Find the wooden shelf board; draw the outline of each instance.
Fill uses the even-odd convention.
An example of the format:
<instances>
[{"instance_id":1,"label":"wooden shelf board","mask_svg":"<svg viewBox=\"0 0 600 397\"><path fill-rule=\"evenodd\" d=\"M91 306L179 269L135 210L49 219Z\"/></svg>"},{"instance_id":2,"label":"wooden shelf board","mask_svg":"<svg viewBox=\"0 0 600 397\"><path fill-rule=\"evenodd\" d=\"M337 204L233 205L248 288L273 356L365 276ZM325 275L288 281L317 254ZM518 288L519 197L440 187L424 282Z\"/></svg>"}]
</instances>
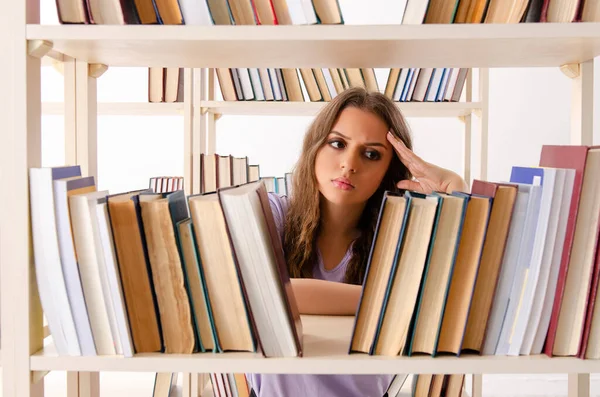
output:
<instances>
[{"instance_id":1,"label":"wooden shelf board","mask_svg":"<svg viewBox=\"0 0 600 397\"><path fill-rule=\"evenodd\" d=\"M257 102L248 101L246 102L222 101L202 101L199 106L207 109L208 112L225 115L249 115L296 116L315 116L326 104L326 102ZM475 110L481 109L481 104L474 102L470 103L462 102L428 102L424 103L416 102L398 102L397 105L405 117L455 117L464 116L470 114Z\"/></svg>"},{"instance_id":2,"label":"wooden shelf board","mask_svg":"<svg viewBox=\"0 0 600 397\"><path fill-rule=\"evenodd\" d=\"M516 67L555 66L586 61L600 55L600 22L580 23L472 24L386 25L241 26L87 25L27 25L27 39L51 41L55 51L87 62L118 66L225 67L409 67Z\"/></svg>"},{"instance_id":3,"label":"wooden shelf board","mask_svg":"<svg viewBox=\"0 0 600 397\"><path fill-rule=\"evenodd\" d=\"M98 115L129 115L136 116L159 115L183 115L183 102L173 103L161 103L139 102L106 102L104 103L98 103ZM64 102L44 102L42 105L42 115L64 115Z\"/></svg>"},{"instance_id":4,"label":"wooden shelf board","mask_svg":"<svg viewBox=\"0 0 600 397\"><path fill-rule=\"evenodd\" d=\"M57 370L64 371L127 371L208 373L213 372L307 373L318 374L343 373L347 374L420 373L469 373L473 374L528 373L593 373L600 372L600 360L583 360L575 358L550 358L544 355L536 356L509 357L465 355L458 357L395 357L369 356L362 354L347 354L354 317L314 316L303 316L304 340L305 352L302 358L263 358L260 354L246 353L227 353L219 354L207 353L188 355L154 354L140 354L132 358L124 358L120 356L85 357L59 357L49 346L31 357L31 369L35 371Z\"/></svg>"}]
</instances>

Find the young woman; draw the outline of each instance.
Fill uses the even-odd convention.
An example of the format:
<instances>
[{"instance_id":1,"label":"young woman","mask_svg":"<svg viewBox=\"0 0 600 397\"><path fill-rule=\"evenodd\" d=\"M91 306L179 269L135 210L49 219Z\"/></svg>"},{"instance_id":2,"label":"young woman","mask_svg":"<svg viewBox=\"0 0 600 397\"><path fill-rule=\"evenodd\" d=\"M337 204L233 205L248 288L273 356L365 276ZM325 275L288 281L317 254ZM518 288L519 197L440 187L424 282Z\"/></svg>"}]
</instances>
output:
<instances>
[{"instance_id":1,"label":"young woman","mask_svg":"<svg viewBox=\"0 0 600 397\"><path fill-rule=\"evenodd\" d=\"M424 161L412 152L412 144L408 126L395 104L384 95L358 88L347 90L334 98L316 118L305 136L302 153L294 171L293 193L290 198L269 193L270 203L283 243L288 268L299 309L302 314L341 315L355 315L359 300L368 256L375 232L377 217L383 195L386 190L408 189L422 192L443 191L467 191L468 185L457 174ZM339 397L382 397L391 381L393 375L295 375L247 374L249 384L258 397L293 397L299 396Z\"/></svg>"}]
</instances>

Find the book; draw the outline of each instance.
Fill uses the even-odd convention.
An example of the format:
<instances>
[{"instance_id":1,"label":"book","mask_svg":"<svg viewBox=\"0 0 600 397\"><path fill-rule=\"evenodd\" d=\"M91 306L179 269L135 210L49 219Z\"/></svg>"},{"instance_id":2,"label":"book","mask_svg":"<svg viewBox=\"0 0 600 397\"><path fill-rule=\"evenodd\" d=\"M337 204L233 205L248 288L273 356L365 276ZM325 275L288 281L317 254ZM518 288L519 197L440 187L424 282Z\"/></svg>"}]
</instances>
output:
<instances>
[{"instance_id":1,"label":"book","mask_svg":"<svg viewBox=\"0 0 600 397\"><path fill-rule=\"evenodd\" d=\"M265 357L291 357L302 356L303 337L301 320L289 277L280 238L277 232L264 183L259 181L235 187L219 189L218 196L239 271L240 280L243 285L252 319L255 324L258 342Z\"/></svg>"}]
</instances>

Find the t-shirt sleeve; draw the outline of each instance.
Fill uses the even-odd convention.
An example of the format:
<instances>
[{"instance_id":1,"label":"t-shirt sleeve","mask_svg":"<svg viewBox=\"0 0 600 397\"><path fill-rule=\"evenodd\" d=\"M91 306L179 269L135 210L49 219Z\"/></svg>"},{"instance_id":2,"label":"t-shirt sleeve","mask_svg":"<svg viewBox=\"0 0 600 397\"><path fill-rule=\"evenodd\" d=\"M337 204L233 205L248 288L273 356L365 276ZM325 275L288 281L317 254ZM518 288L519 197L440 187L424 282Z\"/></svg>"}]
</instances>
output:
<instances>
[{"instance_id":1,"label":"t-shirt sleeve","mask_svg":"<svg viewBox=\"0 0 600 397\"><path fill-rule=\"evenodd\" d=\"M269 192L268 195L271 208L277 230L282 241L283 239L285 220L286 214L289 206L289 202L287 196L282 196L272 192Z\"/></svg>"}]
</instances>

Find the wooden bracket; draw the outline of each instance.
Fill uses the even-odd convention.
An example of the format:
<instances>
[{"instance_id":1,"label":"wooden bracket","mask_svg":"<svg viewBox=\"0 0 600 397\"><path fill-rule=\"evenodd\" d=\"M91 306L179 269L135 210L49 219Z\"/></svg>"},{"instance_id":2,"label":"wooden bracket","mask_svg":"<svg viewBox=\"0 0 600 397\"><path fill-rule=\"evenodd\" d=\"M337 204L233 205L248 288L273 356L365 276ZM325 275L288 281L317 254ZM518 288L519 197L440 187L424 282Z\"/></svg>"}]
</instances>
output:
<instances>
[{"instance_id":1,"label":"wooden bracket","mask_svg":"<svg viewBox=\"0 0 600 397\"><path fill-rule=\"evenodd\" d=\"M573 63L571 64L567 64L560 66L560 70L568 77L573 79L579 77L580 73L580 65L577 63Z\"/></svg>"},{"instance_id":2,"label":"wooden bracket","mask_svg":"<svg viewBox=\"0 0 600 397\"><path fill-rule=\"evenodd\" d=\"M467 122L466 121L466 116L462 115L460 116L458 116L459 121L461 121L463 123Z\"/></svg>"},{"instance_id":3,"label":"wooden bracket","mask_svg":"<svg viewBox=\"0 0 600 397\"><path fill-rule=\"evenodd\" d=\"M209 109L208 107L201 107L200 109L201 115L204 115L208 113Z\"/></svg>"},{"instance_id":4,"label":"wooden bracket","mask_svg":"<svg viewBox=\"0 0 600 397\"><path fill-rule=\"evenodd\" d=\"M28 54L33 57L42 58L51 51L53 47L53 43L49 41L43 40L29 40L28 43Z\"/></svg>"},{"instance_id":5,"label":"wooden bracket","mask_svg":"<svg viewBox=\"0 0 600 397\"><path fill-rule=\"evenodd\" d=\"M43 371L32 371L30 376L30 380L31 384L35 384L37 383L45 377L50 371L45 370Z\"/></svg>"},{"instance_id":6,"label":"wooden bracket","mask_svg":"<svg viewBox=\"0 0 600 397\"><path fill-rule=\"evenodd\" d=\"M97 78L101 77L108 69L108 66L103 64L89 64L88 69L88 74L90 77Z\"/></svg>"},{"instance_id":7,"label":"wooden bracket","mask_svg":"<svg viewBox=\"0 0 600 397\"><path fill-rule=\"evenodd\" d=\"M220 113L215 113L214 116L214 120L217 121L222 117L222 114Z\"/></svg>"}]
</instances>

